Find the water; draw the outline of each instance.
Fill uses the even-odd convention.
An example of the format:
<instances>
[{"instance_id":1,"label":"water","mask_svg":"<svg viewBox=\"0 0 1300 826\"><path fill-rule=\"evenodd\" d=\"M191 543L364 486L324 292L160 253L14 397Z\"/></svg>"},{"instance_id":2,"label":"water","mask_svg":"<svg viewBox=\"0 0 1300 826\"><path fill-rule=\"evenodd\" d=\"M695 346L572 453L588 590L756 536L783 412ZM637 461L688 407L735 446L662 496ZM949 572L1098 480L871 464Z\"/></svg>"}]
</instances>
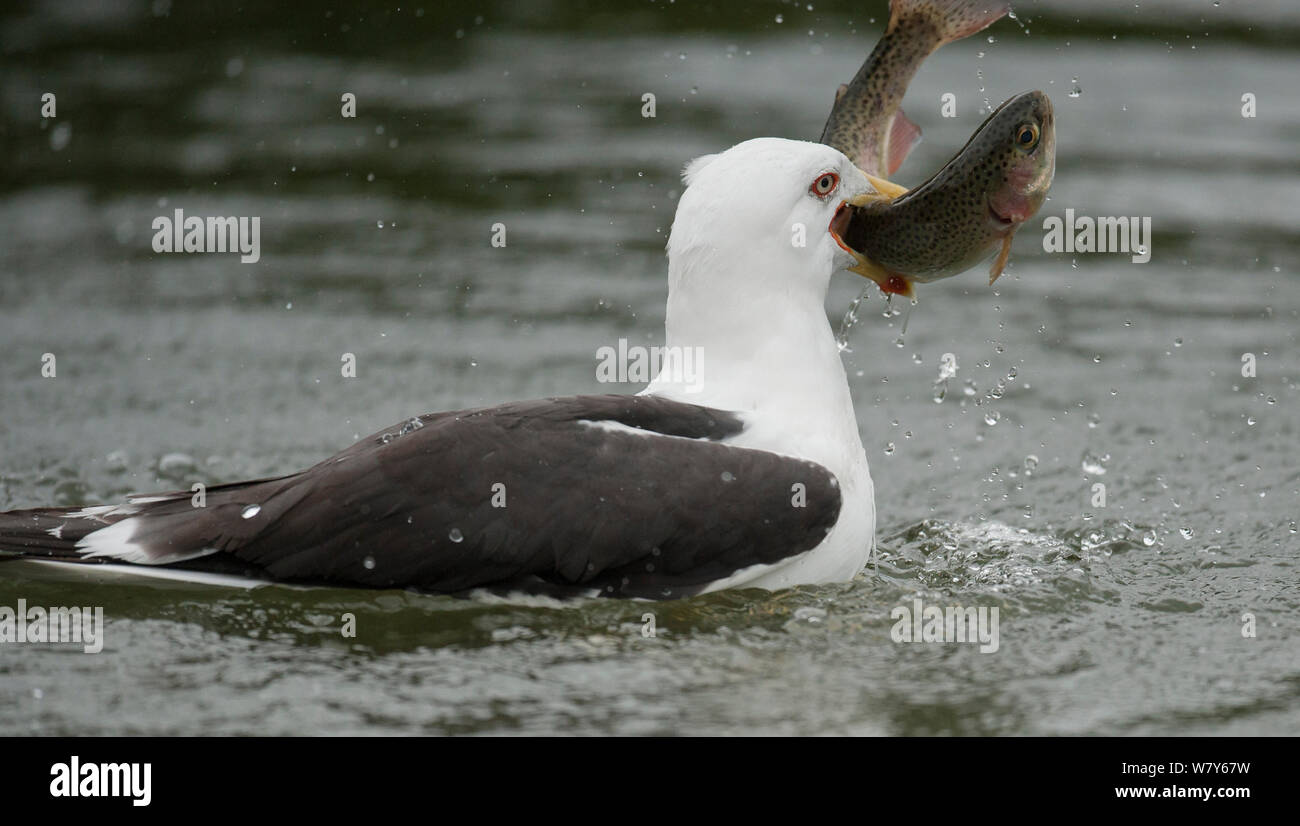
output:
<instances>
[{"instance_id":1,"label":"water","mask_svg":"<svg viewBox=\"0 0 1300 826\"><path fill-rule=\"evenodd\" d=\"M979 104L1037 86L1053 97L1058 117L1058 177L1042 214L1152 216L1153 258L1140 266L1117 254L1044 254L1036 225L1024 228L995 290L976 272L922 289L900 350L898 320L864 312L844 356L875 481L880 522L878 558L855 582L774 593L740 591L669 603L460 600L399 592L32 582L0 564L0 604L103 604L108 622L105 653L92 656L30 646L0 648L0 733L860 733L865 734L1300 733L1300 598L1297 582L1300 428L1295 138L1300 132L1300 14L1286 2L1211 4L1188 0L1153 11L1128 3L1018 4L1020 22L939 52L917 76L906 106L927 136L897 178L915 186L957 149L980 121ZM686 160L756 135L816 136L837 83L849 78L883 24L883 8L782 6L783 24L742 4L648 4L627 15L579 5L538 14L496 3L446 3L284 16L253 7L230 19L196 18L180 4L117 3L79 14L66 5L1 11L4 177L0 184L0 508L111 502L128 493L281 474L310 465L368 433L416 426L415 414L553 394L610 391L595 381L595 350L620 338L651 345L662 337L666 237ZM149 222L179 206L193 214L261 215L263 260L251 266L220 256L154 255ZM891 611L920 595L931 604L999 607L1000 649L893 643ZM847 274L833 284L827 315L838 322L863 284ZM936 405L935 378L948 352L961 370ZM42 91L58 93L58 120L37 118ZM342 92L358 95L356 121L338 117ZM939 95L956 93L958 118L939 117ZM1257 95L1259 117L1240 118L1242 93ZM39 378L45 352L57 355L58 379ZM643 93L657 95L657 118L640 117ZM340 377L342 355L355 356L356 379ZM356 639L339 635L342 615L354 615ZM505 224L507 246L491 246L495 223Z\"/></svg>"}]
</instances>

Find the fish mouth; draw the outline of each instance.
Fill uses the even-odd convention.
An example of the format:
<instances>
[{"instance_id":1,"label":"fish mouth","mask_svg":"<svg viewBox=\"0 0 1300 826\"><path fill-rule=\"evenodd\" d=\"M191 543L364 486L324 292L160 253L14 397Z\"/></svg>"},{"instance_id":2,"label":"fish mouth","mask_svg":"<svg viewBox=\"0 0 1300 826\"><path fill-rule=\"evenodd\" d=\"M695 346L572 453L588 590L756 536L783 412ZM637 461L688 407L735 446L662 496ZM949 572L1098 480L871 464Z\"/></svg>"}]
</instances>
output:
<instances>
[{"instance_id":1,"label":"fish mouth","mask_svg":"<svg viewBox=\"0 0 1300 826\"><path fill-rule=\"evenodd\" d=\"M990 203L988 210L989 215L995 224L1001 225L1007 227L1012 227L1019 222L1015 217L1007 216L1000 213Z\"/></svg>"},{"instance_id":2,"label":"fish mouth","mask_svg":"<svg viewBox=\"0 0 1300 826\"><path fill-rule=\"evenodd\" d=\"M994 236L1001 237L1013 233L1024 219L1014 213L1008 215L1000 212L990 203L987 210L990 222L994 228Z\"/></svg>"},{"instance_id":3,"label":"fish mouth","mask_svg":"<svg viewBox=\"0 0 1300 826\"><path fill-rule=\"evenodd\" d=\"M1037 210L1037 206L1028 198L1018 195L1011 195L1001 199L1000 203L995 203L994 198L990 197L986 201L987 211L990 221L994 227L1000 230L999 235L1014 231L1031 217Z\"/></svg>"},{"instance_id":4,"label":"fish mouth","mask_svg":"<svg viewBox=\"0 0 1300 826\"><path fill-rule=\"evenodd\" d=\"M874 281L885 294L898 294L908 298L914 297L913 281L905 275L887 270L871 261L862 251L856 249L844 239L852 238L853 219L858 208L874 200L889 200L874 192L868 195L858 196L851 200L842 200L828 226L828 232L839 247L853 256L858 263L847 270Z\"/></svg>"}]
</instances>

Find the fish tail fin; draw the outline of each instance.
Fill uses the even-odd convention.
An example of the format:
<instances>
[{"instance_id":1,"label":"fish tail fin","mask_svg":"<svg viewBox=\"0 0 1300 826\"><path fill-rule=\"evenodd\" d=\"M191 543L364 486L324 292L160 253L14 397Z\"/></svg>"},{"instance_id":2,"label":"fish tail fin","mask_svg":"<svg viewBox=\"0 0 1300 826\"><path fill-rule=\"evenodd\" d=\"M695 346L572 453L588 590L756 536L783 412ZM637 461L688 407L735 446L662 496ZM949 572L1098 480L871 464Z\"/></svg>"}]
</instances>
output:
<instances>
[{"instance_id":1,"label":"fish tail fin","mask_svg":"<svg viewBox=\"0 0 1300 826\"><path fill-rule=\"evenodd\" d=\"M903 19L920 17L930 20L937 30L940 38L936 48L940 45L958 40L979 32L1010 12L1010 3L1006 0L890 0L890 29L895 28Z\"/></svg>"}]
</instances>

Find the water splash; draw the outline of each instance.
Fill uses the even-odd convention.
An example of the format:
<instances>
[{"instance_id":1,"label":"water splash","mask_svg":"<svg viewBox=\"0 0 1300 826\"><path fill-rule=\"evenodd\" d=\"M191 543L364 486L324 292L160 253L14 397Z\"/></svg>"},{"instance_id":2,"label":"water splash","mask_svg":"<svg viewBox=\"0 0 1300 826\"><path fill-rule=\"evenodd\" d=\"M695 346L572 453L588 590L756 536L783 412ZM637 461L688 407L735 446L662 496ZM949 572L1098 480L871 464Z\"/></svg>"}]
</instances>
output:
<instances>
[{"instance_id":1,"label":"water splash","mask_svg":"<svg viewBox=\"0 0 1300 826\"><path fill-rule=\"evenodd\" d=\"M839 353L853 352L848 345L848 337L853 327L860 321L859 310L861 304L870 295L873 285L869 285L862 292L850 305L843 318L836 336L836 342Z\"/></svg>"},{"instance_id":2,"label":"water splash","mask_svg":"<svg viewBox=\"0 0 1300 826\"><path fill-rule=\"evenodd\" d=\"M1097 476L1105 475L1107 471L1106 463L1111 459L1109 454L1096 455L1090 452L1085 452L1081 460L1081 468L1086 475Z\"/></svg>"},{"instance_id":3,"label":"water splash","mask_svg":"<svg viewBox=\"0 0 1300 826\"><path fill-rule=\"evenodd\" d=\"M934 384L933 396L934 403L942 403L946 397L949 379L954 378L959 368L954 354L945 354L940 360L940 367L938 376Z\"/></svg>"}]
</instances>

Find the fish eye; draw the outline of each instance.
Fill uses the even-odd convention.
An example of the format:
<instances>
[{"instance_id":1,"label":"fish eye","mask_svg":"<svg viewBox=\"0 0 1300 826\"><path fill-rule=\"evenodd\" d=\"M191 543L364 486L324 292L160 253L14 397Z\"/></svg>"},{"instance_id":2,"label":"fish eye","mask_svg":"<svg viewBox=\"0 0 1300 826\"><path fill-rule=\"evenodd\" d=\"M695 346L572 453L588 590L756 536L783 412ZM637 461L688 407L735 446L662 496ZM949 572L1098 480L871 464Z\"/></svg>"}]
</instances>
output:
<instances>
[{"instance_id":1,"label":"fish eye","mask_svg":"<svg viewBox=\"0 0 1300 826\"><path fill-rule=\"evenodd\" d=\"M1037 125L1030 123L1022 124L1017 128L1015 136L1015 145L1020 149L1027 151L1032 150L1038 143L1040 136L1040 131Z\"/></svg>"},{"instance_id":2,"label":"fish eye","mask_svg":"<svg viewBox=\"0 0 1300 826\"><path fill-rule=\"evenodd\" d=\"M811 193L819 198L825 198L831 194L836 188L839 182L839 176L833 172L825 172L816 178L812 183L809 189Z\"/></svg>"}]
</instances>

